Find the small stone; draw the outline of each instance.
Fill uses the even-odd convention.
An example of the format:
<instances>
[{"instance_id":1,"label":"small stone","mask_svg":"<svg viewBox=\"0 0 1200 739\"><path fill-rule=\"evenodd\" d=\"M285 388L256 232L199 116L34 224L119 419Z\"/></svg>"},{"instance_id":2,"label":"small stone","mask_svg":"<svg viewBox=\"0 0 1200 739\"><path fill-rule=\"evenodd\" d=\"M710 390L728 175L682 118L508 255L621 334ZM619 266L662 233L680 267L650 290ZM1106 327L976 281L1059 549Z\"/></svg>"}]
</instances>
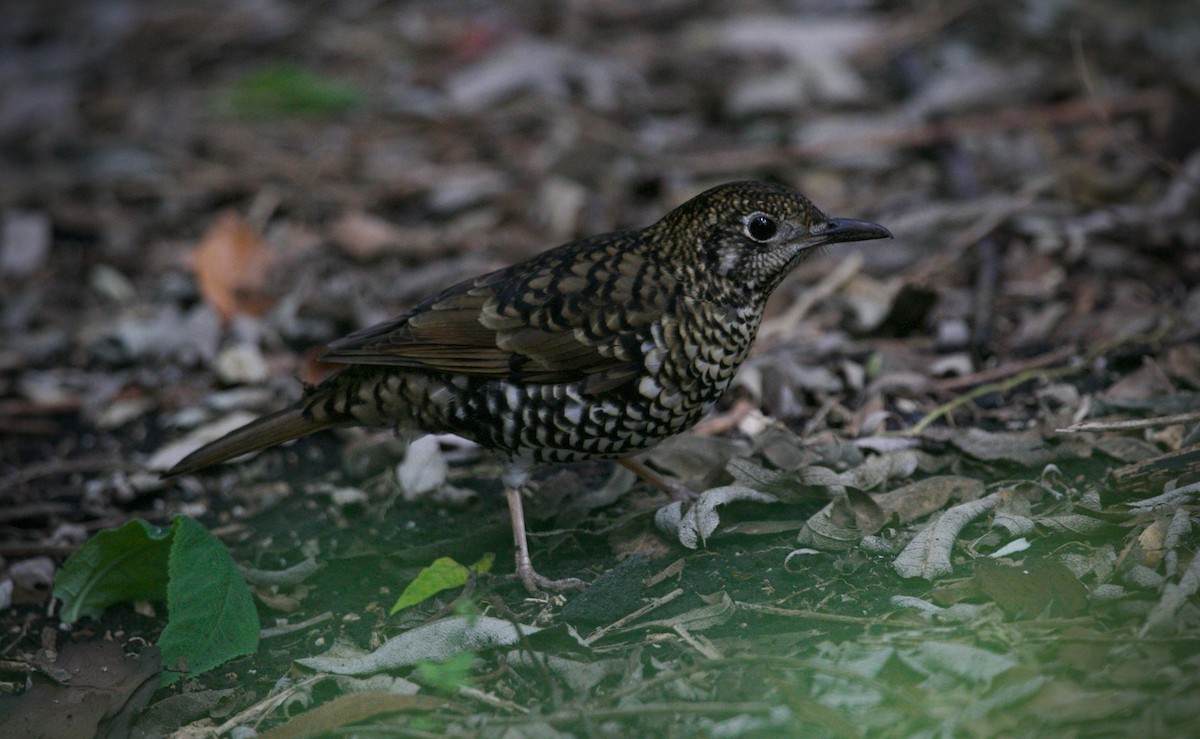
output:
<instances>
[{"instance_id":1,"label":"small stone","mask_svg":"<svg viewBox=\"0 0 1200 739\"><path fill-rule=\"evenodd\" d=\"M269 373L267 363L257 345L251 344L238 344L224 348L217 356L215 367L217 373L222 382L232 385L261 383L266 380Z\"/></svg>"},{"instance_id":2,"label":"small stone","mask_svg":"<svg viewBox=\"0 0 1200 739\"><path fill-rule=\"evenodd\" d=\"M941 350L959 349L968 345L970 340L970 330L965 320L956 318L939 322L937 326L936 341L937 347Z\"/></svg>"},{"instance_id":3,"label":"small stone","mask_svg":"<svg viewBox=\"0 0 1200 739\"><path fill-rule=\"evenodd\" d=\"M21 279L30 276L44 265L49 254L52 238L51 222L48 216L41 212L11 210L4 213L0 234L0 275Z\"/></svg>"},{"instance_id":4,"label":"small stone","mask_svg":"<svg viewBox=\"0 0 1200 739\"><path fill-rule=\"evenodd\" d=\"M52 586L54 574L56 570L55 563L48 557L42 556L14 562L9 568L9 574L16 587L28 592L44 592L48 593Z\"/></svg>"},{"instance_id":5,"label":"small stone","mask_svg":"<svg viewBox=\"0 0 1200 739\"><path fill-rule=\"evenodd\" d=\"M108 265L101 264L96 266L92 271L89 278L89 284L95 292L114 303L124 305L131 303L137 296L136 289L133 284L126 276L116 269Z\"/></svg>"},{"instance_id":6,"label":"small stone","mask_svg":"<svg viewBox=\"0 0 1200 739\"><path fill-rule=\"evenodd\" d=\"M440 450L439 442L435 436L429 435L413 441L410 445L404 460L397 467L396 471L398 483L403 491L405 500L414 500L442 486L445 482L448 471L448 465Z\"/></svg>"}]
</instances>

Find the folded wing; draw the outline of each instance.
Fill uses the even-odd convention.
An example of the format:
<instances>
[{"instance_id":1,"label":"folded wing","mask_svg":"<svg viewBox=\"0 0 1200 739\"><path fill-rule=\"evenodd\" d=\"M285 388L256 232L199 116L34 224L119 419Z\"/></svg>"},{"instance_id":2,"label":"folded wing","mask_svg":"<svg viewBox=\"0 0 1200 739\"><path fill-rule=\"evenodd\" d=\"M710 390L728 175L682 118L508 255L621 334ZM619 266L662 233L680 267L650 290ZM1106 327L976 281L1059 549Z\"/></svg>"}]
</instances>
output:
<instances>
[{"instance_id":1,"label":"folded wing","mask_svg":"<svg viewBox=\"0 0 1200 739\"><path fill-rule=\"evenodd\" d=\"M642 368L641 344L652 324L670 312L676 300L675 280L646 259L634 233L595 237L560 247L523 264L457 284L390 321L359 331L331 344L322 360L341 363L405 367L526 383L583 382L584 393L605 392L634 378Z\"/></svg>"}]
</instances>

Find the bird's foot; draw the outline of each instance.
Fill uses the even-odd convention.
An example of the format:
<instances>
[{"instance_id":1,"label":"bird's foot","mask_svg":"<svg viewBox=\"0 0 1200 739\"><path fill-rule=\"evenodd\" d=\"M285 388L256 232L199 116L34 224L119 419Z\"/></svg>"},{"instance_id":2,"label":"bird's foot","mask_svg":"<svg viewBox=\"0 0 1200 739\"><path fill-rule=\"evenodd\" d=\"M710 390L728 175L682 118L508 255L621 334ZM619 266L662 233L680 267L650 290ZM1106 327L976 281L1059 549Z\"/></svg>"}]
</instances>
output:
<instances>
[{"instance_id":1,"label":"bird's foot","mask_svg":"<svg viewBox=\"0 0 1200 739\"><path fill-rule=\"evenodd\" d=\"M580 589L586 586L584 582L576 578L567 578L556 580L544 577L534 570L529 553L525 526L521 488L528 483L527 469L515 463L506 470L504 478L505 492L509 508L514 538L515 564L515 573L529 593L536 596L546 591L555 592Z\"/></svg>"},{"instance_id":2,"label":"bird's foot","mask_svg":"<svg viewBox=\"0 0 1200 739\"><path fill-rule=\"evenodd\" d=\"M666 485L661 489L670 497L672 501L677 501L687 505L692 503L699 498L699 493L692 490L676 480L666 480Z\"/></svg>"},{"instance_id":3,"label":"bird's foot","mask_svg":"<svg viewBox=\"0 0 1200 739\"><path fill-rule=\"evenodd\" d=\"M515 576L519 578L529 593L536 596L546 592L560 592L583 589L586 585L581 579L571 577L559 579L548 578L538 573L529 565L522 567L519 562Z\"/></svg>"}]
</instances>

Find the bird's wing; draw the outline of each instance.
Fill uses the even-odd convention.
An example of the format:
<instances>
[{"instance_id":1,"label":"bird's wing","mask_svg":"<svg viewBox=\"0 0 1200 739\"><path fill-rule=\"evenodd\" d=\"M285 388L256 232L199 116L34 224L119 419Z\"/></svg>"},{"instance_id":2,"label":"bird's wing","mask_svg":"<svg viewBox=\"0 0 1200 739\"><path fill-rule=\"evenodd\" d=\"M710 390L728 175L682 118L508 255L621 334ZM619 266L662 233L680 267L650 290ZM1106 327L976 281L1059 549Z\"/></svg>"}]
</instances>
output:
<instances>
[{"instance_id":1,"label":"bird's wing","mask_svg":"<svg viewBox=\"0 0 1200 739\"><path fill-rule=\"evenodd\" d=\"M364 329L332 344L322 359L330 362L407 367L528 383L584 382L584 392L602 392L631 380L642 367L641 338L654 322L670 312L677 298L675 278L660 268L639 246L636 231L595 237L559 247L513 267L460 283L425 301L395 319Z\"/></svg>"}]
</instances>

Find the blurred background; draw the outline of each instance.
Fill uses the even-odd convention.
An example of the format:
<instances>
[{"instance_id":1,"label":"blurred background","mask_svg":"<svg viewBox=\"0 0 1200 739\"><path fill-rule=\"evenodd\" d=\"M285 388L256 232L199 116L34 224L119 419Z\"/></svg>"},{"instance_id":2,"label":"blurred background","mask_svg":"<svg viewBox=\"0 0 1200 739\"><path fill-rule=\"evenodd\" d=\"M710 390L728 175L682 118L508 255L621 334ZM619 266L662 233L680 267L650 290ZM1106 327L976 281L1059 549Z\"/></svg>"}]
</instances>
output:
<instances>
[{"instance_id":1,"label":"blurred background","mask_svg":"<svg viewBox=\"0 0 1200 739\"><path fill-rule=\"evenodd\" d=\"M28 480L75 482L103 472L94 490L161 507L162 484L136 470L168 465L155 451L188 431L274 408L329 371L314 361L325 342L390 315L443 286L585 235L645 225L709 185L737 179L771 179L799 188L828 213L883 222L897 239L839 248L801 265L774 297L758 345L710 432L737 429L752 437L770 420L817 441L908 429L962 388L1024 369L1094 361L1097 375L1036 397L974 404L960 422L1009 429L1082 418L1097 387L1138 399L1200 388L1200 198L1200 13L1195 2L682 2L678 0L570 2L175 2L50 0L3 5L0 38L0 460L16 502L35 497ZM687 459L659 466L694 473ZM1182 432L1162 443L1178 449Z\"/></svg>"},{"instance_id":2,"label":"blurred background","mask_svg":"<svg viewBox=\"0 0 1200 739\"><path fill-rule=\"evenodd\" d=\"M897 239L841 248L803 264L775 296L757 348L711 431L758 432L768 417L799 433L856 437L909 428L952 392L1021 369L1094 361L1097 376L1018 403L975 404L962 422L1009 429L1084 417L1096 387L1138 399L1200 388L1200 206L1200 13L1195 2L629 2L216 2L192 5L144 0L76 2L5 3L0 31L0 453L9 492L42 475L109 473L97 490L156 499L162 484L144 475L130 493L122 466L161 468L170 460L152 453L186 431L276 407L329 370L314 362L324 342L393 314L435 289L581 236L651 223L690 196L723 180L772 179L799 188L828 213L883 222ZM1027 411L1054 411L1056 419L1035 421ZM1178 449L1183 432L1161 442Z\"/></svg>"},{"instance_id":3,"label":"blurred background","mask_svg":"<svg viewBox=\"0 0 1200 739\"><path fill-rule=\"evenodd\" d=\"M68 403L80 383L92 418L117 394L154 393L191 367L212 368L230 341L263 348L269 367L233 369L226 384L290 369L276 349L302 350L393 312L432 289L585 234L648 224L691 195L722 180L768 178L798 187L828 213L885 222L899 238L860 248L862 260L838 278L839 309L809 333L835 329L934 339L941 354L967 348L969 366L996 354L1033 353L1071 341L1142 331L1186 299L1197 316L1196 146L1200 143L1200 15L1194 2L625 2L216 2L193 5L136 0L88 2L5 3L0 31L0 324L5 397L12 401L14 371L57 366L142 372L95 388L93 379L24 378ZM777 313L853 249L804 267L772 305ZM799 413L777 388L776 412ZM795 321L768 331L766 339L796 330Z\"/></svg>"}]
</instances>

